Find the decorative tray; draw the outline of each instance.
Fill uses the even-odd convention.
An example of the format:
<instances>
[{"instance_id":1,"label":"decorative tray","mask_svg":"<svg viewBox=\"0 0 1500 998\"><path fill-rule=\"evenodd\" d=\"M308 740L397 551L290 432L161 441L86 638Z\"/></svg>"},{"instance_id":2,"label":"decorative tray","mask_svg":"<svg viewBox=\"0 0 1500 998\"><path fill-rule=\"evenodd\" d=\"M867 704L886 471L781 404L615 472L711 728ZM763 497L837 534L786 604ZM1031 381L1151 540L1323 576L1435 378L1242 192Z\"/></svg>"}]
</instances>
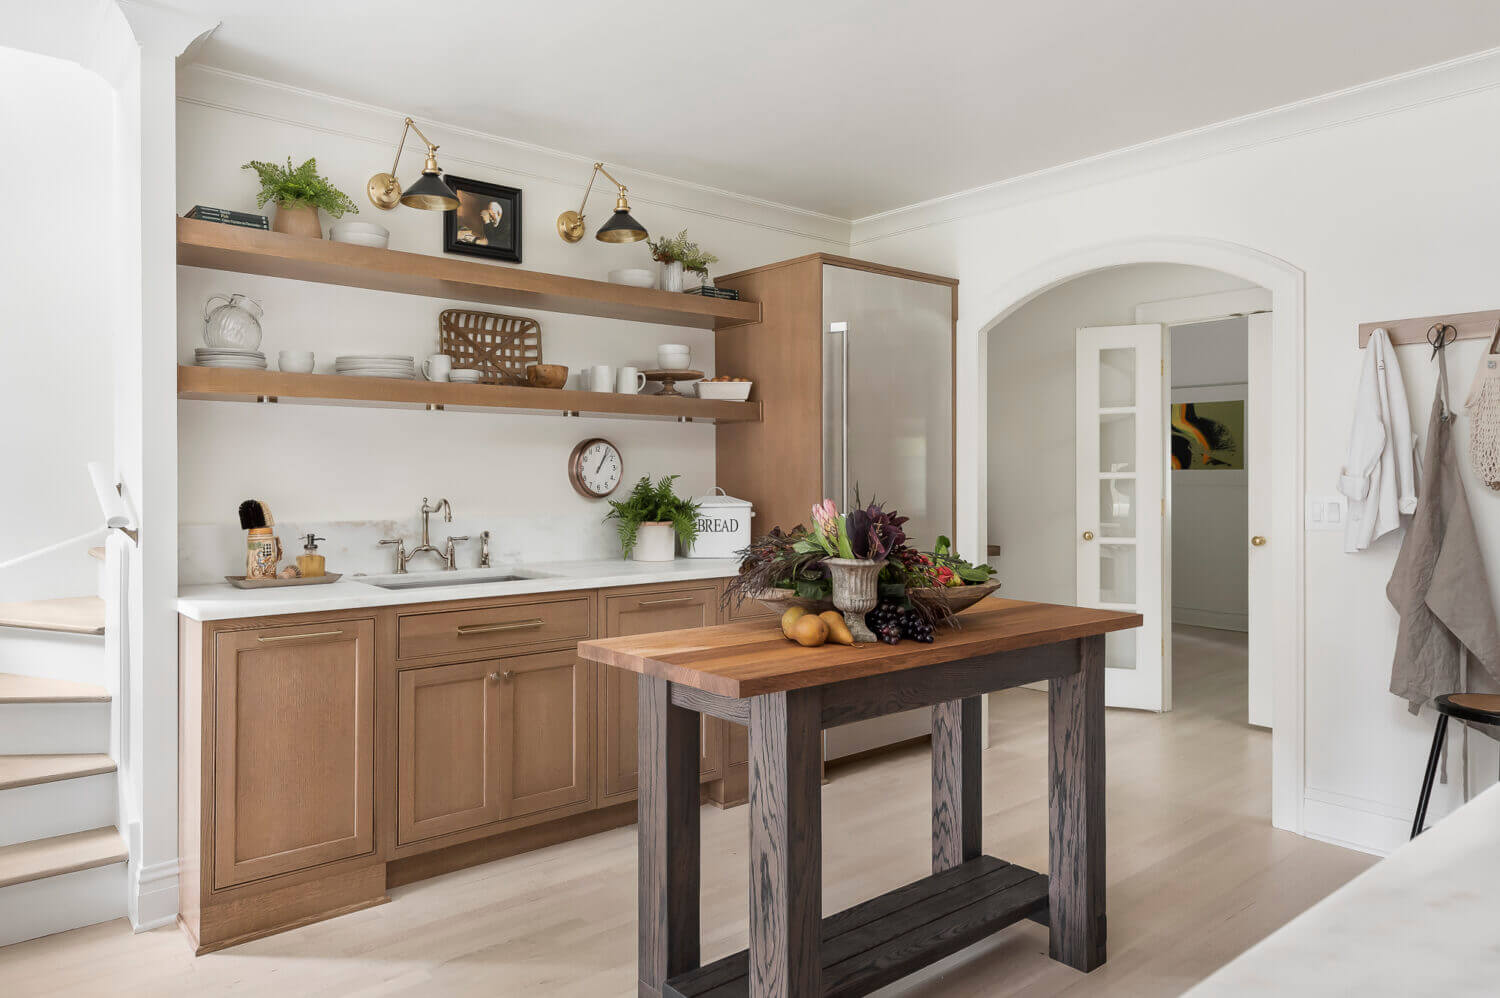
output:
<instances>
[{"instance_id":1,"label":"decorative tray","mask_svg":"<svg viewBox=\"0 0 1500 998\"><path fill-rule=\"evenodd\" d=\"M341 577L341 573L328 573L322 576L285 579L278 578L253 580L243 576L225 576L226 581L234 587L240 589L256 589L328 584L338 581Z\"/></svg>"}]
</instances>

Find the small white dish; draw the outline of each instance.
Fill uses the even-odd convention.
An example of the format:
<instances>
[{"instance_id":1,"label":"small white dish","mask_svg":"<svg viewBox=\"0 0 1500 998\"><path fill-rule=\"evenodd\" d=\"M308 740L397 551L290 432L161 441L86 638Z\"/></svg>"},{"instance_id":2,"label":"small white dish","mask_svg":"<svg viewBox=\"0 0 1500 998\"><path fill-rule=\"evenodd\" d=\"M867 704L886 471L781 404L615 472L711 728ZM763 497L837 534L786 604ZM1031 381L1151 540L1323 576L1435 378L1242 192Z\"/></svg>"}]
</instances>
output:
<instances>
[{"instance_id":1,"label":"small white dish","mask_svg":"<svg viewBox=\"0 0 1500 998\"><path fill-rule=\"evenodd\" d=\"M701 380L696 383L698 397L706 399L737 401L748 401L753 382L716 382Z\"/></svg>"},{"instance_id":2,"label":"small white dish","mask_svg":"<svg viewBox=\"0 0 1500 998\"><path fill-rule=\"evenodd\" d=\"M335 222L331 227L329 235L332 241L378 248L388 248L389 230L377 224L357 221Z\"/></svg>"},{"instance_id":3,"label":"small white dish","mask_svg":"<svg viewBox=\"0 0 1500 998\"><path fill-rule=\"evenodd\" d=\"M661 344L657 349L658 368L662 370L683 370L689 368L691 360L690 348L683 344Z\"/></svg>"},{"instance_id":4,"label":"small white dish","mask_svg":"<svg viewBox=\"0 0 1500 998\"><path fill-rule=\"evenodd\" d=\"M456 383L479 383L481 380L481 371L470 369L455 369L450 372L449 381Z\"/></svg>"},{"instance_id":5,"label":"small white dish","mask_svg":"<svg viewBox=\"0 0 1500 998\"><path fill-rule=\"evenodd\" d=\"M609 271L608 278L610 283L642 288L654 288L656 283L656 274L653 270L642 268L623 268Z\"/></svg>"},{"instance_id":6,"label":"small white dish","mask_svg":"<svg viewBox=\"0 0 1500 998\"><path fill-rule=\"evenodd\" d=\"M278 353L278 367L281 372L311 374L315 365L315 354L311 351L289 351L283 350Z\"/></svg>"}]
</instances>

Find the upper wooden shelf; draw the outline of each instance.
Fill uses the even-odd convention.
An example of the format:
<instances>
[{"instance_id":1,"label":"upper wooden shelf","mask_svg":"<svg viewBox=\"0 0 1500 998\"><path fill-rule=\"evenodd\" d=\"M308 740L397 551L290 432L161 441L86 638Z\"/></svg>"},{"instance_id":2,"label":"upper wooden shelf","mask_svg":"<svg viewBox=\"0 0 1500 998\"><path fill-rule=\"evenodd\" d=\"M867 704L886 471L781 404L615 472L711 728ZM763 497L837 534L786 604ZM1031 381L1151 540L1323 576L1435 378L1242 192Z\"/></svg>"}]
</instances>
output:
<instances>
[{"instance_id":1,"label":"upper wooden shelf","mask_svg":"<svg viewBox=\"0 0 1500 998\"><path fill-rule=\"evenodd\" d=\"M178 398L194 400L297 403L390 408L426 408L477 411L550 412L619 418L664 418L721 422L757 422L763 417L760 401L739 402L705 399L474 384L449 383L190 366L179 366Z\"/></svg>"},{"instance_id":2,"label":"upper wooden shelf","mask_svg":"<svg viewBox=\"0 0 1500 998\"><path fill-rule=\"evenodd\" d=\"M758 302L734 301L620 285L439 256L372 248L191 219L178 218L178 263L182 265L493 305L688 327L719 329L761 321L761 309Z\"/></svg>"}]
</instances>

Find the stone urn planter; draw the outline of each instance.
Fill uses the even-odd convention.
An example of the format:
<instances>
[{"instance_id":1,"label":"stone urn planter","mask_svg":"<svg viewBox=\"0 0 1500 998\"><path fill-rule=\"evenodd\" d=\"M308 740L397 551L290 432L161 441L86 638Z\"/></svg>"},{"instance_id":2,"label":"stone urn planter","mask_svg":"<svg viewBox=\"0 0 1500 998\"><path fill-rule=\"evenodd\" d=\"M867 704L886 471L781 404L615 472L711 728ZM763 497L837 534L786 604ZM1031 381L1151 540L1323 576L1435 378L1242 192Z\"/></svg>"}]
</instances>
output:
<instances>
[{"instance_id":1,"label":"stone urn planter","mask_svg":"<svg viewBox=\"0 0 1500 998\"><path fill-rule=\"evenodd\" d=\"M880 572L886 562L882 560L828 558L821 563L830 570L834 606L843 613L845 621L856 642L874 642L877 636L865 625L864 614L876 607L878 600L878 580Z\"/></svg>"},{"instance_id":2,"label":"stone urn planter","mask_svg":"<svg viewBox=\"0 0 1500 998\"><path fill-rule=\"evenodd\" d=\"M286 234L321 239L323 235L318 208L305 204L293 204L277 202L271 227L273 231Z\"/></svg>"}]
</instances>

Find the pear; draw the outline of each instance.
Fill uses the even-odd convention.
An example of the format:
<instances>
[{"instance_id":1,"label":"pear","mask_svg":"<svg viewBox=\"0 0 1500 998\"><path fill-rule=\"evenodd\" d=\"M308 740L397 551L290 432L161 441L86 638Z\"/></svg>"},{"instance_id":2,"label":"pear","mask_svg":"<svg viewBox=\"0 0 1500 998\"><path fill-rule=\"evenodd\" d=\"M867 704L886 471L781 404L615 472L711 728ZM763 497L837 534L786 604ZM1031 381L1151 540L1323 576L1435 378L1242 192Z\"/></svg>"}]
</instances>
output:
<instances>
[{"instance_id":1,"label":"pear","mask_svg":"<svg viewBox=\"0 0 1500 998\"><path fill-rule=\"evenodd\" d=\"M794 606L784 611L780 619L780 624L783 635L789 639L793 638L792 628L796 621L808 613L804 607Z\"/></svg>"},{"instance_id":2,"label":"pear","mask_svg":"<svg viewBox=\"0 0 1500 998\"><path fill-rule=\"evenodd\" d=\"M827 641L829 634L828 624L817 616L805 614L796 619L792 626L791 635L792 640L805 647L815 647L823 645Z\"/></svg>"},{"instance_id":3,"label":"pear","mask_svg":"<svg viewBox=\"0 0 1500 998\"><path fill-rule=\"evenodd\" d=\"M824 621L828 629L828 640L834 643L845 645L855 645L853 636L842 614L830 610L819 614L819 618Z\"/></svg>"}]
</instances>

